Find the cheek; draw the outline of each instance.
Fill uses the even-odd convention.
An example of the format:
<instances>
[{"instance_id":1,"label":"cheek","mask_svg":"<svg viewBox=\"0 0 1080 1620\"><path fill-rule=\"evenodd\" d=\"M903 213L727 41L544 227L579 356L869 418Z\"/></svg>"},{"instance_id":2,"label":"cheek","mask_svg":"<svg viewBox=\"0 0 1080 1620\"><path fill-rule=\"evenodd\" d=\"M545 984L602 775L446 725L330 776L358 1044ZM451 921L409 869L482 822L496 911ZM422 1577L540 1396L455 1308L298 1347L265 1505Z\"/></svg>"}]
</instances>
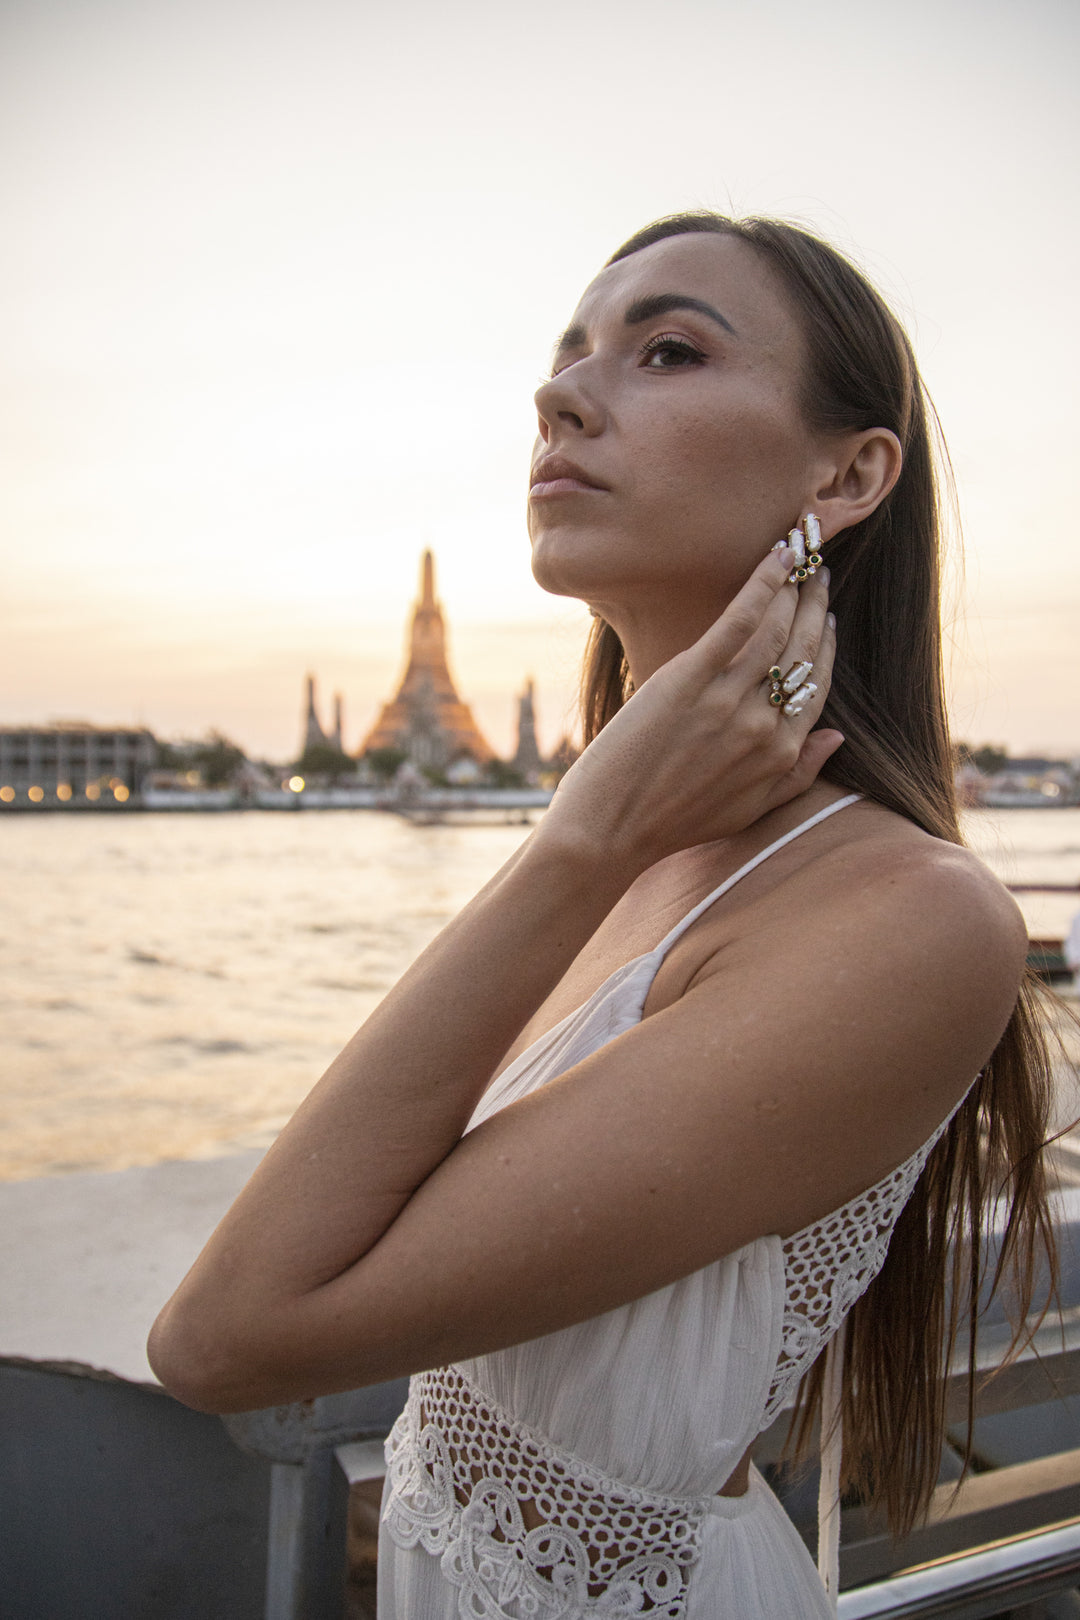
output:
<instances>
[{"instance_id":1,"label":"cheek","mask_svg":"<svg viewBox=\"0 0 1080 1620\"><path fill-rule=\"evenodd\" d=\"M780 489L795 482L801 486L808 463L806 436L801 424L793 420L785 401L772 407L752 405L726 414L721 420L688 422L682 439L685 462L694 465L704 483L722 481L727 492L733 495L738 491L757 492L767 488Z\"/></svg>"},{"instance_id":2,"label":"cheek","mask_svg":"<svg viewBox=\"0 0 1080 1620\"><path fill-rule=\"evenodd\" d=\"M767 550L791 528L807 498L809 464L803 435L794 429L788 414L749 410L726 413L722 420L688 416L642 447L637 486L641 498L633 527L670 544L688 567L704 558L735 574L724 584L739 583Z\"/></svg>"},{"instance_id":3,"label":"cheek","mask_svg":"<svg viewBox=\"0 0 1080 1620\"><path fill-rule=\"evenodd\" d=\"M727 508L742 508L744 502L756 504L766 492L787 484L796 460L790 436L778 420L749 411L728 414L720 421L691 416L672 423L645 448L639 464L639 473L651 473L651 485L663 498L677 500L681 506L722 501Z\"/></svg>"}]
</instances>

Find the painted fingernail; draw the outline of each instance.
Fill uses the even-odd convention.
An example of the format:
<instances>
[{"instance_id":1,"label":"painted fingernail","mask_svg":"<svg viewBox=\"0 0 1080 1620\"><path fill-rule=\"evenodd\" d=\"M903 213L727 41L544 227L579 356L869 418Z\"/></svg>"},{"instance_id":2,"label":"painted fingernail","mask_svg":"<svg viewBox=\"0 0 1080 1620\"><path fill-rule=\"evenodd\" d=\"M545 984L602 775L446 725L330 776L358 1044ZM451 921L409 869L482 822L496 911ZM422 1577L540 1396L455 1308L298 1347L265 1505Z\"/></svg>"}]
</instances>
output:
<instances>
[{"instance_id":1,"label":"painted fingernail","mask_svg":"<svg viewBox=\"0 0 1080 1620\"><path fill-rule=\"evenodd\" d=\"M826 616L826 622L830 629L835 630L836 626L836 617L831 611Z\"/></svg>"}]
</instances>

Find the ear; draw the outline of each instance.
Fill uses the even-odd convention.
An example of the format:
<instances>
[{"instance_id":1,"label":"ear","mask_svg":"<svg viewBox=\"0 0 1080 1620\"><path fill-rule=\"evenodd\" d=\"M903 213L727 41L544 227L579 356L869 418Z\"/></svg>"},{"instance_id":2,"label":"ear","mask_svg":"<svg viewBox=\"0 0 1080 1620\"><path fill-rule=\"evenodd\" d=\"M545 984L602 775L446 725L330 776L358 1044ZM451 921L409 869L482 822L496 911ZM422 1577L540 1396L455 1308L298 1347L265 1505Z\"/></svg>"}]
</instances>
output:
<instances>
[{"instance_id":1,"label":"ear","mask_svg":"<svg viewBox=\"0 0 1080 1620\"><path fill-rule=\"evenodd\" d=\"M828 454L820 466L817 487L809 504L818 517L824 542L853 526L871 514L890 492L899 477L902 465L902 449L897 436L887 428L873 428L832 439Z\"/></svg>"}]
</instances>

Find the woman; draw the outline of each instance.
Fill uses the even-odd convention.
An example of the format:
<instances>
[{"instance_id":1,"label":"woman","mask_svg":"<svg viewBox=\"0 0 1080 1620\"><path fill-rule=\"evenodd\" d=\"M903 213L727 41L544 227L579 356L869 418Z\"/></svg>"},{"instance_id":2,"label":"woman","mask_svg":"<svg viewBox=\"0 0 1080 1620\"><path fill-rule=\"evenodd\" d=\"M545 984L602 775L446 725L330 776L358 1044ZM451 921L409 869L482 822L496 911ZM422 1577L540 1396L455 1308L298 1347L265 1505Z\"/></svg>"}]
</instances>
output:
<instances>
[{"instance_id":1,"label":"woman","mask_svg":"<svg viewBox=\"0 0 1080 1620\"><path fill-rule=\"evenodd\" d=\"M789 1522L748 1461L753 1440L803 1381L804 1430L824 1401L826 1508L833 1501L842 1406L846 1474L908 1525L933 1488L942 1433L938 1368L980 1274L952 1276L952 1313L945 1306L950 1236L977 1233L987 1203L1004 1188L1022 1311L1030 1302L1037 1246L1049 1243L1040 1155L1047 1120L1048 1068L1022 1001L1026 933L1009 895L958 843L939 671L934 487L925 406L910 349L894 318L844 259L792 226L691 214L656 223L626 243L586 291L541 390L529 512L535 575L546 589L583 598L596 615L585 689L587 748L527 843L416 963L332 1066L269 1154L154 1327L151 1358L164 1383L190 1404L217 1412L258 1407L422 1371L391 1442L380 1571L380 1620L621 1614L758 1619L829 1614L827 1594Z\"/></svg>"}]
</instances>

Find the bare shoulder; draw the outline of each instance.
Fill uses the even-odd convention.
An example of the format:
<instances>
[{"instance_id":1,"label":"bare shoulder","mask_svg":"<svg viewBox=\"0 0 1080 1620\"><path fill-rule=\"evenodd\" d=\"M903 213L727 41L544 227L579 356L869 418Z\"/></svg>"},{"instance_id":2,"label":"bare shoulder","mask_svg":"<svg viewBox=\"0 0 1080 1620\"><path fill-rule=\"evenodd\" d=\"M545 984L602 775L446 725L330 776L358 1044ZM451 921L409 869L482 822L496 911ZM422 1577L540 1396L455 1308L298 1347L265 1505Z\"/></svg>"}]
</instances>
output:
<instances>
[{"instance_id":1,"label":"bare shoulder","mask_svg":"<svg viewBox=\"0 0 1080 1620\"><path fill-rule=\"evenodd\" d=\"M815 1069L814 1101L821 1114L865 1122L866 1172L883 1173L918 1146L960 1097L993 1052L1014 1009L1026 958L1027 936L1022 917L1007 890L972 852L930 836L899 817L869 806L823 849L805 849L802 864L746 910L721 946L702 964L687 988L685 1002L701 997L700 1017L731 1034L733 1007L760 1008L763 996L771 1007L766 1037L760 1037L762 1070L770 1046L775 1073L783 1068L784 1029L797 1059L793 1064L793 1095L801 1072ZM801 1127L813 1134L814 1123L804 1118Z\"/></svg>"},{"instance_id":2,"label":"bare shoulder","mask_svg":"<svg viewBox=\"0 0 1080 1620\"><path fill-rule=\"evenodd\" d=\"M740 913L734 935L750 950L776 947L778 934L784 950L812 936L817 950L846 954L851 972L851 948L856 939L866 945L873 959L914 969L923 963L961 982L976 970L990 993L997 989L1012 1007L1027 951L1027 933L1019 908L1003 884L971 850L930 835L901 816L866 802L816 830L815 841L800 839L790 852L791 867L770 862L772 882ZM699 978L726 965L723 950L702 963Z\"/></svg>"},{"instance_id":3,"label":"bare shoulder","mask_svg":"<svg viewBox=\"0 0 1080 1620\"><path fill-rule=\"evenodd\" d=\"M801 900L804 907L816 890L815 904L862 933L876 951L915 972L923 963L959 987L977 979L986 999L1002 998L1010 1010L1016 997L1027 951L1027 931L1017 904L999 879L967 848L944 841L890 813L873 811L857 836L831 849L816 869L810 867Z\"/></svg>"}]
</instances>

